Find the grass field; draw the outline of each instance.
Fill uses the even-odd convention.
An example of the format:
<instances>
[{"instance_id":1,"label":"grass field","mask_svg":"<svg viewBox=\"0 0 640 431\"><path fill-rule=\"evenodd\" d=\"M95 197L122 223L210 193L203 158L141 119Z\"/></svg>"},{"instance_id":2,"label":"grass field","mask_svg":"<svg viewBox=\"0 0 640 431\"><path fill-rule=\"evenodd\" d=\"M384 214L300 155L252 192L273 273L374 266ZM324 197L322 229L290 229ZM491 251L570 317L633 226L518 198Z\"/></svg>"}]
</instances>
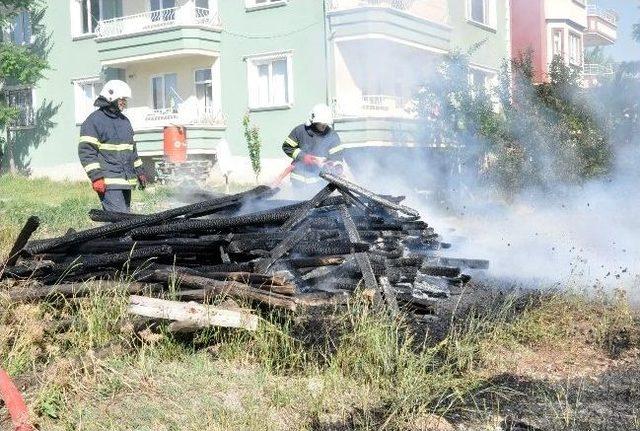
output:
<instances>
[{"instance_id":1,"label":"grass field","mask_svg":"<svg viewBox=\"0 0 640 431\"><path fill-rule=\"evenodd\" d=\"M585 296L578 293L580 285L561 292L529 295L493 294L443 321L444 331L436 337L428 325L416 325L408 319L393 320L371 309L365 300L357 300L346 310L330 310L313 323L295 315L265 315L259 331L252 333L216 329L178 338L165 331L136 331L135 324L126 314L127 297L102 292L97 284L89 298L26 305L9 301L4 293L11 285L0 286L0 363L18 382L41 430L494 430L523 429L525 423L546 430L640 430L640 322L622 292ZM35 214L43 218L38 237L64 233L67 229L90 226L86 212L99 204L89 185L0 177L0 252L4 255L27 216ZM140 212L157 207L170 193L164 190L134 194ZM9 425L0 407L0 430ZM478 290L492 292L492 286L475 286Z\"/></svg>"}]
</instances>

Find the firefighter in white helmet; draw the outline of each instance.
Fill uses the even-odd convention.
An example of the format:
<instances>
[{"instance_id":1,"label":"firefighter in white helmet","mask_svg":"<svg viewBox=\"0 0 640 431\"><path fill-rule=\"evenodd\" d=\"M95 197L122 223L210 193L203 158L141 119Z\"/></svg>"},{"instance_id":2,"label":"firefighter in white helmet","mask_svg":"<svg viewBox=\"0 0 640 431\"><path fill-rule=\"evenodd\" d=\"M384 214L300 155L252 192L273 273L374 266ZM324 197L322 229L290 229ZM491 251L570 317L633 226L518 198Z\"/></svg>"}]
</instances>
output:
<instances>
[{"instance_id":1,"label":"firefighter in white helmet","mask_svg":"<svg viewBox=\"0 0 640 431\"><path fill-rule=\"evenodd\" d=\"M318 175L323 166L334 162L334 154L340 145L340 138L333 128L333 116L330 108L325 104L317 104L313 108L306 122L295 127L284 141L282 148L287 155L293 159L294 168L290 175L293 186L302 186L316 183L322 181Z\"/></svg>"},{"instance_id":2,"label":"firefighter in white helmet","mask_svg":"<svg viewBox=\"0 0 640 431\"><path fill-rule=\"evenodd\" d=\"M133 130L130 122L122 111L126 108L128 99L132 97L131 88L125 82L118 80L110 80L104 86L94 104L98 109L89 115L81 126L79 147L78 149L80 160L92 184L93 190L98 194L104 210L118 212L130 212L131 190L137 185L144 189L147 181L143 168L143 164L137 153Z\"/></svg>"}]
</instances>

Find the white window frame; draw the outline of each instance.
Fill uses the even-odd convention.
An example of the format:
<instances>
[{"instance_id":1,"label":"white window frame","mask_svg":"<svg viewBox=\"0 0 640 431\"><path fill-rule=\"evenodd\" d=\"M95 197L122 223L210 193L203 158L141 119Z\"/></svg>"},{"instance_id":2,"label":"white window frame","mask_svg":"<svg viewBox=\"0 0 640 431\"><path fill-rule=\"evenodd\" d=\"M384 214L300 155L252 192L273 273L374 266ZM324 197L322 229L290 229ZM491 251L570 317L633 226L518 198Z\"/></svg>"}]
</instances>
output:
<instances>
[{"instance_id":1,"label":"white window frame","mask_svg":"<svg viewBox=\"0 0 640 431\"><path fill-rule=\"evenodd\" d=\"M277 7L284 6L288 4L288 0L265 0L264 3L257 3L257 0L245 0L245 7L247 11L259 10Z\"/></svg>"},{"instance_id":2,"label":"white window frame","mask_svg":"<svg viewBox=\"0 0 640 431\"><path fill-rule=\"evenodd\" d=\"M203 84L209 82L211 86L212 97L211 106L212 110L216 105L216 91L215 82L214 67L199 67L194 69L192 73L193 79L193 84L194 82L193 88L194 94L196 98L196 102L198 103L197 96L197 88L198 84ZM210 81L197 81L196 76L198 71L203 71L201 70L206 70L210 71L211 75ZM199 104L197 108L200 108Z\"/></svg>"},{"instance_id":3,"label":"white window frame","mask_svg":"<svg viewBox=\"0 0 640 431\"><path fill-rule=\"evenodd\" d=\"M95 36L95 26L90 32L83 32L83 21L84 17L82 15L82 4L86 1L88 13L87 20L90 21L86 23L88 28L91 29L91 18L92 14L91 5L91 0L71 0L71 6L72 34L73 38L81 38ZM99 0L98 7L98 23L104 19L104 0Z\"/></svg>"},{"instance_id":4,"label":"white window frame","mask_svg":"<svg viewBox=\"0 0 640 431\"><path fill-rule=\"evenodd\" d=\"M92 111L90 112L85 111L80 105L80 99L84 100L84 95L83 86L90 85L94 86L94 95L96 99L100 95L95 92L95 84L103 84L104 86L104 81L98 76L94 76L92 77L82 78L73 80L72 82L74 86L74 98L75 112L76 124L81 124Z\"/></svg>"},{"instance_id":5,"label":"white window frame","mask_svg":"<svg viewBox=\"0 0 640 431\"><path fill-rule=\"evenodd\" d=\"M15 126L7 125L7 129L11 130L30 129L36 127L35 121L37 101L35 87L26 85L19 85L17 86L6 86L1 89L0 92L2 94L3 98L6 97L5 93L14 91L29 90L31 91L31 108L33 112L33 123L26 125Z\"/></svg>"},{"instance_id":6,"label":"white window frame","mask_svg":"<svg viewBox=\"0 0 640 431\"><path fill-rule=\"evenodd\" d=\"M578 33L573 31L569 31L568 36L569 45L568 54L569 64L577 66L582 66L583 60L583 43L582 36ZM577 58L574 58L574 50L572 44L572 40L576 40L577 44L575 48Z\"/></svg>"},{"instance_id":7,"label":"white window frame","mask_svg":"<svg viewBox=\"0 0 640 431\"><path fill-rule=\"evenodd\" d=\"M158 109L163 110L167 110L171 108L170 106L165 106L162 108L156 108L153 101L154 93L153 84L154 78L162 78L162 97L163 105L165 104L167 97L165 90L166 89L165 78L168 75L176 75L176 87L178 86L179 78L179 74L176 72L165 72L167 73L154 74L149 77L149 84L150 92L149 107L153 110ZM178 107L176 104L175 108L177 111ZM176 94L179 88L176 88Z\"/></svg>"},{"instance_id":8,"label":"white window frame","mask_svg":"<svg viewBox=\"0 0 640 431\"><path fill-rule=\"evenodd\" d=\"M293 51L285 51L283 52L255 55L244 57L247 64L248 103L249 110L254 111L258 110L281 109L291 108L294 103L294 88L293 65ZM257 90L258 66L264 64L271 64L275 61L282 60L286 60L287 66L287 84L288 100L284 105L272 104L268 104L263 106L258 104L256 98Z\"/></svg>"},{"instance_id":9,"label":"white window frame","mask_svg":"<svg viewBox=\"0 0 640 431\"><path fill-rule=\"evenodd\" d=\"M556 27L551 29L551 51L553 57L560 55L564 59L566 54L565 45L565 28ZM555 39L556 33L560 33L560 52L556 52Z\"/></svg>"},{"instance_id":10,"label":"white window frame","mask_svg":"<svg viewBox=\"0 0 640 431\"><path fill-rule=\"evenodd\" d=\"M497 0L482 0L485 18L485 22L474 20L472 16L472 2L475 0L465 0L466 10L466 17L467 21L476 25L493 30L497 30Z\"/></svg>"}]
</instances>

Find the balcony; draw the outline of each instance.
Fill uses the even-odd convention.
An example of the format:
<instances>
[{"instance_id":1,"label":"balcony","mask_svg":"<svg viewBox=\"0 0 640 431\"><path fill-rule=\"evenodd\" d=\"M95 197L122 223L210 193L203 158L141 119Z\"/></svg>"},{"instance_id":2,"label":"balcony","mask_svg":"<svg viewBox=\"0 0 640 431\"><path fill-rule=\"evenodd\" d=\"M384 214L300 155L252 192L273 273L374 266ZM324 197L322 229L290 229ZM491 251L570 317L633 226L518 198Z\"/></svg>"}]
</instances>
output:
<instances>
[{"instance_id":1,"label":"balcony","mask_svg":"<svg viewBox=\"0 0 640 431\"><path fill-rule=\"evenodd\" d=\"M585 46L602 46L614 44L617 39L618 20L618 16L615 11L608 9L602 9L593 3L587 6L588 23L584 38Z\"/></svg>"},{"instance_id":2,"label":"balcony","mask_svg":"<svg viewBox=\"0 0 640 431\"><path fill-rule=\"evenodd\" d=\"M363 95L360 100L344 101L338 101L334 108L334 113L337 118L359 117L372 118L378 118L382 117L411 119L415 117L411 110L411 101L399 96L383 95Z\"/></svg>"},{"instance_id":3,"label":"balcony","mask_svg":"<svg viewBox=\"0 0 640 431\"><path fill-rule=\"evenodd\" d=\"M164 153L162 149L163 141L163 126L175 125L186 126L187 132L188 150L189 154L214 154L217 147L224 137L226 125L226 116L218 108L193 108L180 105L175 109L154 109L147 107L129 108L126 113L131 122L134 129L138 151L141 156L160 156Z\"/></svg>"},{"instance_id":4,"label":"balcony","mask_svg":"<svg viewBox=\"0 0 640 431\"><path fill-rule=\"evenodd\" d=\"M100 21L96 29L96 39L99 55L103 66L114 66L136 61L173 56L200 54L218 56L220 42L221 24L218 13L214 10L196 7L192 0L188 0L184 5L178 7L140 13L107 20Z\"/></svg>"},{"instance_id":5,"label":"balcony","mask_svg":"<svg viewBox=\"0 0 640 431\"><path fill-rule=\"evenodd\" d=\"M341 147L346 150L364 147L415 147L419 141L420 127L411 107L413 102L403 97L388 95L365 95L358 99L338 101L334 106L335 128L340 135L343 143Z\"/></svg>"},{"instance_id":6,"label":"balcony","mask_svg":"<svg viewBox=\"0 0 640 431\"><path fill-rule=\"evenodd\" d=\"M612 75L614 74L614 69L612 64L597 64L585 63L583 69L583 74L586 78L587 76L594 77Z\"/></svg>"},{"instance_id":7,"label":"balcony","mask_svg":"<svg viewBox=\"0 0 640 431\"><path fill-rule=\"evenodd\" d=\"M128 109L126 113L132 124L135 131L159 129L169 125L194 126L200 128L226 128L226 118L223 112L216 108L205 107L201 108L188 107L183 105L179 105L174 109L154 109L147 107L138 107Z\"/></svg>"},{"instance_id":8,"label":"balcony","mask_svg":"<svg viewBox=\"0 0 640 431\"><path fill-rule=\"evenodd\" d=\"M429 50L444 52L449 49L452 29L449 25L448 6L447 0L327 0L327 13L333 37L336 41L359 39L370 39L374 38L392 40L409 45L422 47Z\"/></svg>"}]
</instances>

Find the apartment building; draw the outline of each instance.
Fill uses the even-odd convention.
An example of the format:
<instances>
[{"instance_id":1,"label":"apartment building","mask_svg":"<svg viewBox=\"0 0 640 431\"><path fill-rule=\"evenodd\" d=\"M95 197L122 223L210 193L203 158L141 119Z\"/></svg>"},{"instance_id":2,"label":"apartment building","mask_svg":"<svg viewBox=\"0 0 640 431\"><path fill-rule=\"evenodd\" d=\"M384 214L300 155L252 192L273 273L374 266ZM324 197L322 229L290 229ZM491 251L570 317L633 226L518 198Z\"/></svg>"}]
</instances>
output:
<instances>
[{"instance_id":1,"label":"apartment building","mask_svg":"<svg viewBox=\"0 0 640 431\"><path fill-rule=\"evenodd\" d=\"M597 79L598 75L611 71L604 65L584 64L584 49L591 47L604 46L614 44L617 38L617 15L614 11L601 8L595 0L512 0L512 50L515 56L532 49L533 55L533 64L538 82L544 82L547 78L549 67L554 57L560 56L567 65L582 69L587 81Z\"/></svg>"},{"instance_id":2,"label":"apartment building","mask_svg":"<svg viewBox=\"0 0 640 431\"><path fill-rule=\"evenodd\" d=\"M40 23L23 12L3 37L13 43L38 46L37 26L50 49L47 57L52 67L34 88L4 87L4 98L24 113L9 132L20 149L21 162L36 175L79 178L84 176L76 156L79 125L93 108L92 104L106 79L118 78L129 82L134 94L126 113L133 125L140 155L148 162L162 157L162 128L170 123L187 126L189 154L194 157L215 157L235 182L252 177L241 123L246 112L262 134L264 177L268 179L288 163L279 146L292 127L304 121L313 104L324 101L335 109L337 130L341 135L345 150L352 148L420 145L418 123L410 114L410 101L422 82L430 78L443 55L453 50L465 51L483 41L472 54L473 76L489 84L496 76L502 60L510 55L509 0L59 0L51 1Z\"/></svg>"}]
</instances>

